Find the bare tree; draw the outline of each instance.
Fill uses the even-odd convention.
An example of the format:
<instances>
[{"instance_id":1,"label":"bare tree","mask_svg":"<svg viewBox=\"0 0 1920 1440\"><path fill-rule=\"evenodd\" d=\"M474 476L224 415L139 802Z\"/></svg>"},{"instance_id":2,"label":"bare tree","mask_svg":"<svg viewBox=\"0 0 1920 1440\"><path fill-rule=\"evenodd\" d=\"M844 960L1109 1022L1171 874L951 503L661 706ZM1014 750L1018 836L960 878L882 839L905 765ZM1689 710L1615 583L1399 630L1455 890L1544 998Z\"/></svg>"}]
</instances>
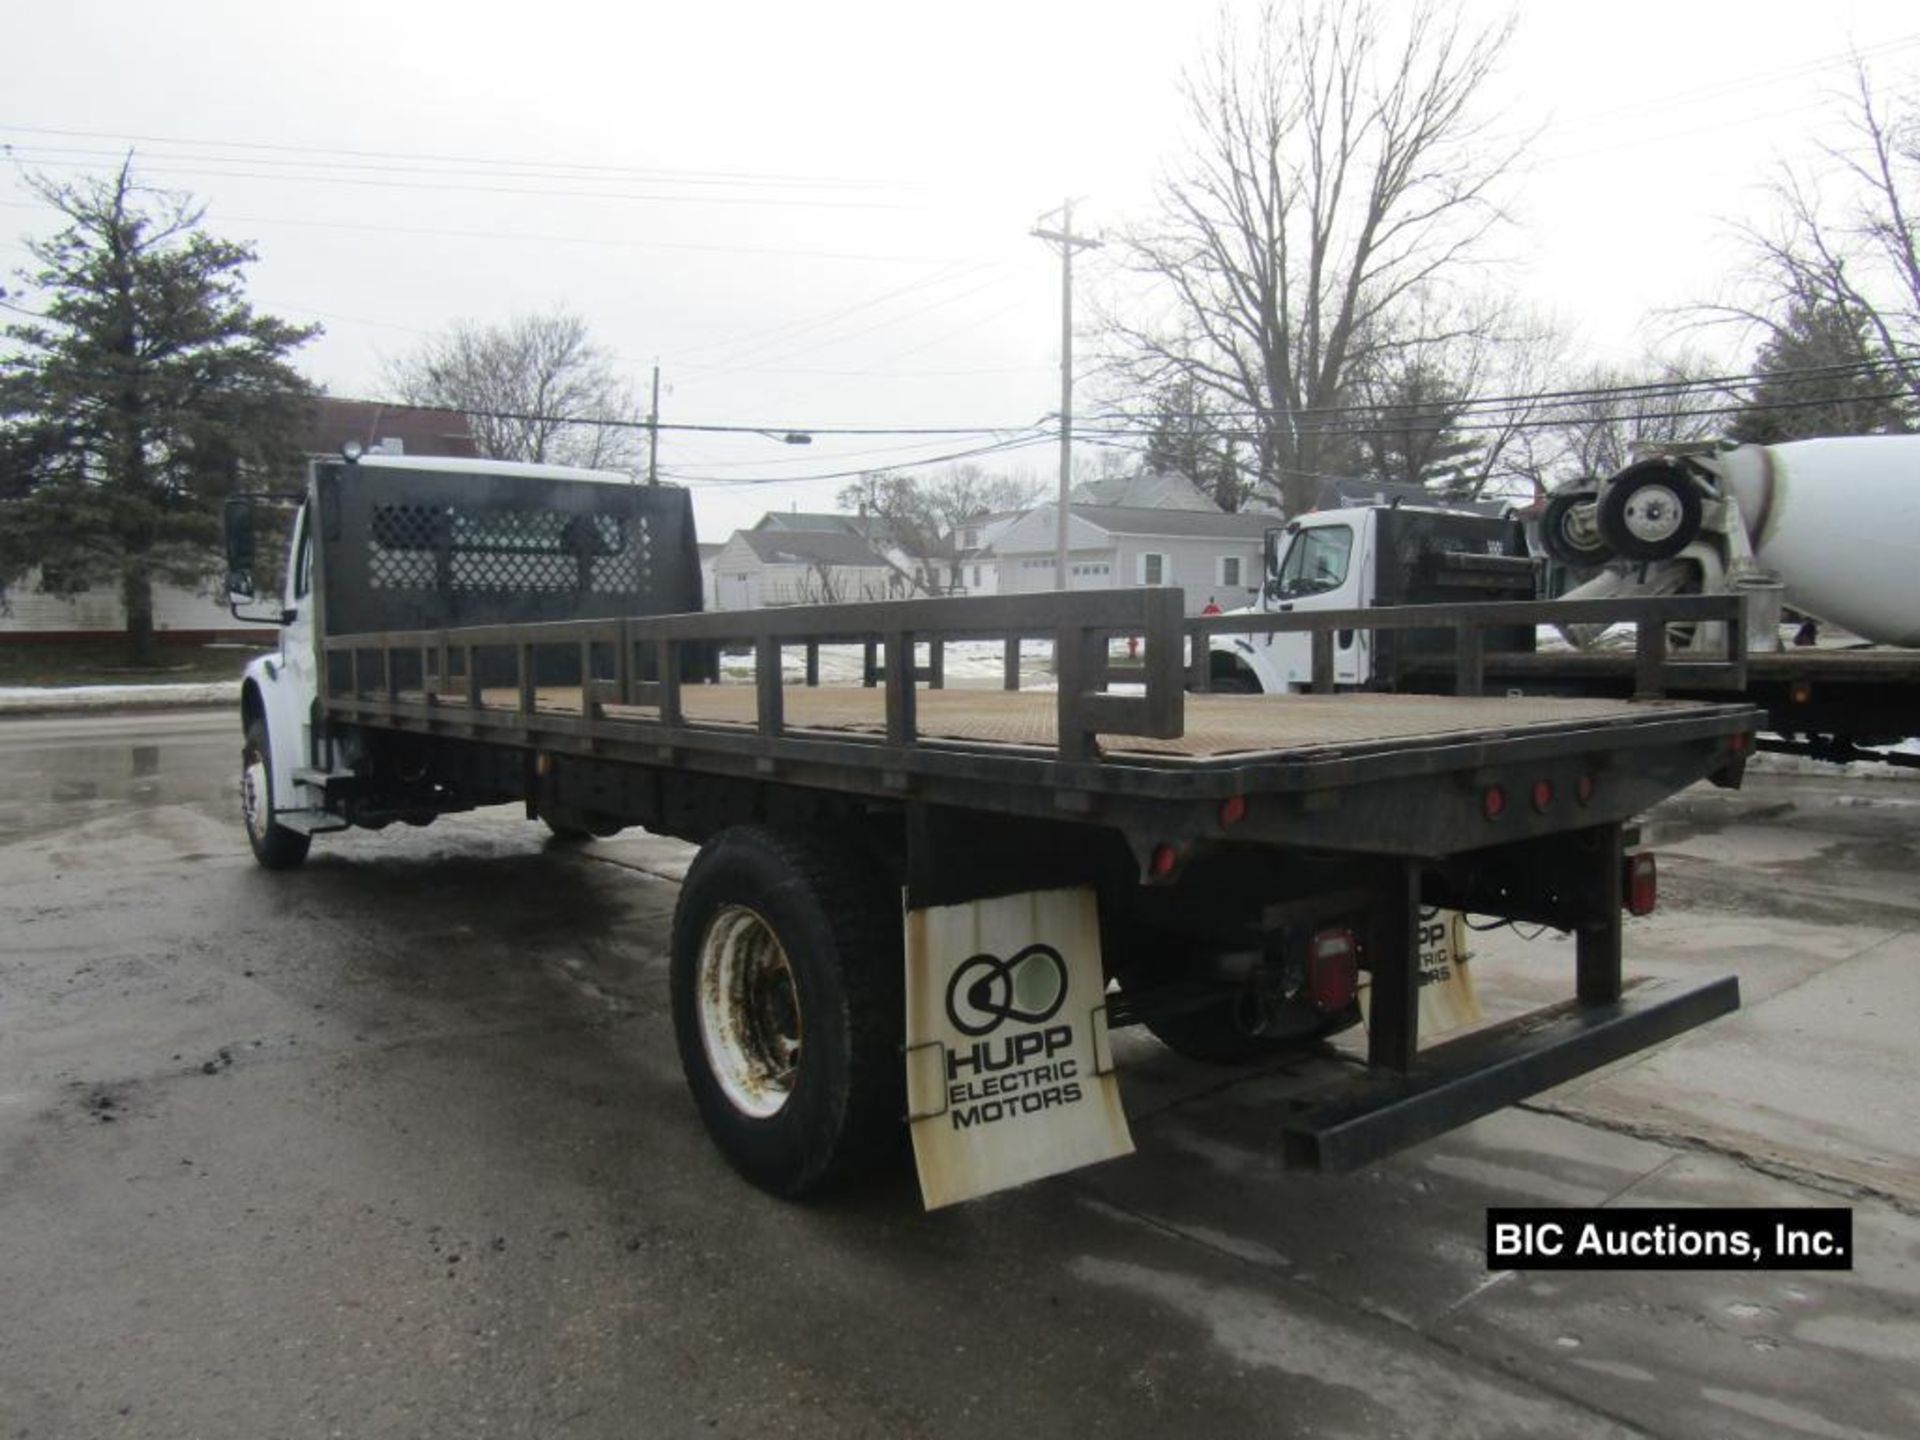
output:
<instances>
[{"instance_id":1,"label":"bare tree","mask_svg":"<svg viewBox=\"0 0 1920 1440\"><path fill-rule=\"evenodd\" d=\"M1032 475L997 475L971 462L954 462L917 482L926 510L940 531L949 532L968 518L984 513L1022 510L1034 505L1045 485Z\"/></svg>"},{"instance_id":2,"label":"bare tree","mask_svg":"<svg viewBox=\"0 0 1920 1440\"><path fill-rule=\"evenodd\" d=\"M1113 336L1135 382L1149 391L1181 375L1193 379L1248 422L1257 479L1296 511L1320 474L1352 456L1334 416L1348 398L1354 371L1388 347L1419 348L1446 337L1397 331L1383 322L1413 296L1461 269L1500 217L1490 193L1517 151L1494 144L1474 105L1511 32L1512 21L1469 32L1455 13L1425 0L1391 17L1369 0L1276 0L1263 11L1255 35L1240 35L1225 18L1215 50L1183 86L1198 148L1161 183L1160 216L1125 237L1122 260L1170 294L1170 315L1164 323L1112 321Z\"/></svg>"},{"instance_id":3,"label":"bare tree","mask_svg":"<svg viewBox=\"0 0 1920 1440\"><path fill-rule=\"evenodd\" d=\"M1845 99L1845 137L1822 147L1823 161L1804 170L1783 164L1771 188L1777 213L1770 226L1743 226L1739 232L1757 263L1750 294L1732 302L1701 307L1706 317L1741 322L1759 331L1763 346L1791 351L1803 344L1810 316L1819 322L1862 376L1857 391L1900 391L1908 405L1920 404L1920 220L1911 207L1920 197L1920 108L1907 96L1883 99L1863 61L1856 61L1853 90Z\"/></svg>"},{"instance_id":4,"label":"bare tree","mask_svg":"<svg viewBox=\"0 0 1920 1440\"><path fill-rule=\"evenodd\" d=\"M1366 474L1388 481L1426 485L1448 498L1467 499L1510 488L1512 452L1545 411L1539 392L1552 388L1561 367L1565 338L1555 323L1502 297L1476 294L1460 300L1436 291L1417 295L1382 321L1389 343L1369 347L1366 361L1355 364L1351 390L1353 406L1340 421L1358 445Z\"/></svg>"},{"instance_id":5,"label":"bare tree","mask_svg":"<svg viewBox=\"0 0 1920 1440\"><path fill-rule=\"evenodd\" d=\"M467 415L482 455L488 458L637 470L642 460L644 415L629 383L615 371L610 356L591 339L585 320L561 310L548 314L519 316L497 326L461 322L386 367L387 381L406 402L458 410Z\"/></svg>"},{"instance_id":6,"label":"bare tree","mask_svg":"<svg viewBox=\"0 0 1920 1440\"><path fill-rule=\"evenodd\" d=\"M1547 402L1546 423L1534 426L1528 435L1527 455L1538 490L1564 480L1612 475L1635 460L1637 447L1707 440L1721 435L1736 404L1724 399L1717 402L1708 381L1711 367L1696 356L1679 356L1639 374L1601 366L1580 373L1566 389L1579 392L1578 398Z\"/></svg>"}]
</instances>

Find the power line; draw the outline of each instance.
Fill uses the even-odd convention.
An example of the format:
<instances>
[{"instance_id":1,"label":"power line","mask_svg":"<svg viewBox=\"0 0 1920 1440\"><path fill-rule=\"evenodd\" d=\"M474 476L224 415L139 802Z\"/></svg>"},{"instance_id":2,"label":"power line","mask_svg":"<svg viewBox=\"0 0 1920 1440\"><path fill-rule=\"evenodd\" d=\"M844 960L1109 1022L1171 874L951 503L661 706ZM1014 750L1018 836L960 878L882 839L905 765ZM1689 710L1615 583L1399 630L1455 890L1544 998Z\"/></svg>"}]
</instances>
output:
<instances>
[{"instance_id":1,"label":"power line","mask_svg":"<svg viewBox=\"0 0 1920 1440\"><path fill-rule=\"evenodd\" d=\"M1771 381L1851 377L1870 379L1920 366L1920 355L1901 354L1890 357L1784 369L1537 392L1381 405L1349 404L1301 408L1287 412L1291 418L1359 417L1377 420L1389 409L1397 419L1443 419L1487 411L1511 410L1518 414L1537 406L1564 408L1619 400L1683 398L1702 391L1724 390ZM1163 412L1165 418L1253 423L1258 417L1250 411L1238 408L1224 411ZM1134 422L1163 416L1127 410L1109 411L1102 417ZM1750 402L1735 402L1736 407L1750 407Z\"/></svg>"},{"instance_id":2,"label":"power line","mask_svg":"<svg viewBox=\"0 0 1920 1440\"><path fill-rule=\"evenodd\" d=\"M494 156L461 156L416 152L323 147L251 141L174 137L0 124L0 132L115 141L125 144L192 145L263 153L347 157L363 160L396 160L448 165L491 165L530 169L557 169L648 180L671 180L679 182L802 185L830 188L922 188L923 182L873 178L780 175L770 172L683 170L613 166L583 162L517 161Z\"/></svg>"},{"instance_id":3,"label":"power line","mask_svg":"<svg viewBox=\"0 0 1920 1440\"><path fill-rule=\"evenodd\" d=\"M685 485L756 486L809 483L858 477L872 472L872 466L796 477L724 477L689 475L669 469L667 477ZM1007 440L919 459L910 463L916 466L942 464L993 454L1003 454L1054 442L1054 434L1046 433L1019 439Z\"/></svg>"},{"instance_id":4,"label":"power line","mask_svg":"<svg viewBox=\"0 0 1920 1440\"><path fill-rule=\"evenodd\" d=\"M287 217L224 215L221 224L281 226L310 229L404 235L435 239L469 239L540 245L587 245L614 248L879 263L947 264L966 263L964 257L859 252L636 239L432 227L413 227ZM0 208L45 212L48 207L30 202L0 201Z\"/></svg>"},{"instance_id":5,"label":"power line","mask_svg":"<svg viewBox=\"0 0 1920 1440\"><path fill-rule=\"evenodd\" d=\"M1638 412L1623 416L1571 416L1445 425L1453 433L1480 433L1527 429L1566 428L1614 419L1643 425L1647 422L1710 418L1730 414L1753 414L1889 401L1908 398L1909 392L1900 390L1785 401L1733 401L1719 406L1657 412ZM1375 412L1356 412L1348 423L1324 427L1318 433L1325 435L1363 435L1394 427L1392 417L1381 417ZM1214 427L1213 436L1241 440L1258 439L1260 430L1242 426ZM1075 433L1114 438L1150 438L1154 432L1146 429L1107 429Z\"/></svg>"},{"instance_id":6,"label":"power line","mask_svg":"<svg viewBox=\"0 0 1920 1440\"><path fill-rule=\"evenodd\" d=\"M140 175L178 175L356 187L414 192L432 191L529 197L625 201L643 203L668 203L846 210L926 211L956 208L956 205L849 200L596 191L484 184L466 184L437 180L387 180L347 176L284 174L231 170L215 171L167 165L163 156L161 165L141 164ZM53 170L92 174L92 166L61 162L43 167Z\"/></svg>"}]
</instances>

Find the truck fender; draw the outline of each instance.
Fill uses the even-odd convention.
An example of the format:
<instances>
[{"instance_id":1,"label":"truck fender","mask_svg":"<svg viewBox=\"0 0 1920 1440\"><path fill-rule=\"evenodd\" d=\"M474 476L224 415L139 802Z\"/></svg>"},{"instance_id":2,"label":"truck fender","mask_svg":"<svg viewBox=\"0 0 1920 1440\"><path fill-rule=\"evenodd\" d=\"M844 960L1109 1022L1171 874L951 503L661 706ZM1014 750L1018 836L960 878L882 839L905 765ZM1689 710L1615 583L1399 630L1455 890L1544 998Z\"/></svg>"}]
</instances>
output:
<instances>
[{"instance_id":1,"label":"truck fender","mask_svg":"<svg viewBox=\"0 0 1920 1440\"><path fill-rule=\"evenodd\" d=\"M304 761L306 749L301 697L294 693L295 687L285 682L285 670L275 655L257 657L244 671L240 701L242 733L251 719L262 718L268 732L273 792L283 810L289 798L297 795L292 772Z\"/></svg>"}]
</instances>

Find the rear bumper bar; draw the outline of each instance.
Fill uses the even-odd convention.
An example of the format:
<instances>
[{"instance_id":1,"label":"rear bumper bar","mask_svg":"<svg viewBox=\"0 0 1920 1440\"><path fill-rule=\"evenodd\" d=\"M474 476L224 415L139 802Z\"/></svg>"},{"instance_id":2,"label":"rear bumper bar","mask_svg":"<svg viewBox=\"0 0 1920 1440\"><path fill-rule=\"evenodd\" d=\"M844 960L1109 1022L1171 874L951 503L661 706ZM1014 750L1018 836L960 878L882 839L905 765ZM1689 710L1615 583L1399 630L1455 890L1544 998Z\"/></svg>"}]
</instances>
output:
<instances>
[{"instance_id":1,"label":"rear bumper bar","mask_svg":"<svg viewBox=\"0 0 1920 1440\"><path fill-rule=\"evenodd\" d=\"M1740 1008L1738 977L1728 976L1691 989L1660 981L1637 986L1617 1001L1597 1004L1574 1001L1539 1010L1422 1052L1407 1075L1365 1081L1289 1122L1283 1129L1284 1156L1290 1166L1328 1171L1349 1171L1575 1078Z\"/></svg>"}]
</instances>

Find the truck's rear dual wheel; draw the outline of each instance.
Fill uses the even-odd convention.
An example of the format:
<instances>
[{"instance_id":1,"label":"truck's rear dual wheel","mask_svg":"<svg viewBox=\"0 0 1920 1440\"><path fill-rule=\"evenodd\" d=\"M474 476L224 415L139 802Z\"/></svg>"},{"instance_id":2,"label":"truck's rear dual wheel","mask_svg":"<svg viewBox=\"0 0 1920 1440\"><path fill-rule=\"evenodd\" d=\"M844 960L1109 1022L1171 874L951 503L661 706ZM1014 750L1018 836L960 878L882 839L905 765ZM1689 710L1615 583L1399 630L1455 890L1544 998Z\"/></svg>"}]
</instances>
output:
<instances>
[{"instance_id":1,"label":"truck's rear dual wheel","mask_svg":"<svg viewBox=\"0 0 1920 1440\"><path fill-rule=\"evenodd\" d=\"M671 968L672 1010L683 1069L708 1132L731 1164L753 1183L783 1198L803 1198L851 1178L893 1155L904 1133L903 972L899 902L856 850L813 836L753 825L727 829L704 846L686 876L674 921Z\"/></svg>"},{"instance_id":2,"label":"truck's rear dual wheel","mask_svg":"<svg viewBox=\"0 0 1920 1440\"><path fill-rule=\"evenodd\" d=\"M267 869L280 870L295 868L307 858L312 837L283 827L274 818L277 807L272 778L272 757L266 721L258 715L246 722L243 747L241 783L242 812L250 845L257 862Z\"/></svg>"}]
</instances>

